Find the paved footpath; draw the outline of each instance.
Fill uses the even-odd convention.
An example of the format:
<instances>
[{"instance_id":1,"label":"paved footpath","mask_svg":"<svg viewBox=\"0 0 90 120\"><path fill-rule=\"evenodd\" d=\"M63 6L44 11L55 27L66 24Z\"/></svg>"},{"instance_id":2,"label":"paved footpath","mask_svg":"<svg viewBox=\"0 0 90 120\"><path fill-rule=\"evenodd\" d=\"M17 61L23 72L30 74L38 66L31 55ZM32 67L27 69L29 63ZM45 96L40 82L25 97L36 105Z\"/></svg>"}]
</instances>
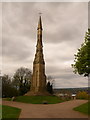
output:
<instances>
[{"instance_id":1,"label":"paved footpath","mask_svg":"<svg viewBox=\"0 0 90 120\"><path fill-rule=\"evenodd\" d=\"M62 102L64 103L52 104L46 104L48 105L40 104L29 104L17 102L7 101L3 101L2 104L11 106L19 108L23 109L22 110L20 115L19 118L88 118L88 116L81 113L73 110L73 108L87 102L87 100L71 100L73 101Z\"/></svg>"}]
</instances>

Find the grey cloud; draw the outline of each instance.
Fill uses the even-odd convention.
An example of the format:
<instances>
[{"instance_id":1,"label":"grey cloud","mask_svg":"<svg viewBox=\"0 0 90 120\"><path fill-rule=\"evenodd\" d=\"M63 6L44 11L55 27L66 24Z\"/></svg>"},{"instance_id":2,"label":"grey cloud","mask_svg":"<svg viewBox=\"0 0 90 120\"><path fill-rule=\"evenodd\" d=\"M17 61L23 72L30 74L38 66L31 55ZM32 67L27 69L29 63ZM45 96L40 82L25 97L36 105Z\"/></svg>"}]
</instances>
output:
<instances>
[{"instance_id":1,"label":"grey cloud","mask_svg":"<svg viewBox=\"0 0 90 120\"><path fill-rule=\"evenodd\" d=\"M72 78L71 79L66 79L64 80L64 79L60 79L60 78L56 80L55 85L58 88L61 87L62 89L63 87L68 88L70 86L72 89L73 87L83 87L84 86L84 87L87 87L88 86L88 80L79 76L75 77L73 79ZM58 85L61 85L61 86ZM84 81L82 82L82 81ZM71 85L71 86L70 85Z\"/></svg>"},{"instance_id":2,"label":"grey cloud","mask_svg":"<svg viewBox=\"0 0 90 120\"><path fill-rule=\"evenodd\" d=\"M90 29L90 0L88 3L88 26Z\"/></svg>"},{"instance_id":3,"label":"grey cloud","mask_svg":"<svg viewBox=\"0 0 90 120\"><path fill-rule=\"evenodd\" d=\"M26 3L16 2L18 3L14 3L10 2L12 3L3 3L2 14L3 19L2 23L3 27L2 35L3 41L2 48L3 46L3 72L9 74L14 74L10 71L15 71L18 67L22 66L26 66L27 67L32 68L32 65L35 53L35 49L37 38L37 34L38 14L40 12L42 12L43 32L43 36L44 56L46 64L46 71L47 75L53 75L56 81L56 87L60 86L64 86L64 87L68 86L73 86L74 82L73 81L76 80L76 82L75 86L78 86L78 83L85 87L86 83L83 83L83 77L80 78L78 76L76 77L72 71L71 64L74 58L74 53L75 53L77 49L83 41L84 36L85 32L87 29L87 7L88 3L71 2L65 3L62 2L58 3L29 3L31 2ZM77 79L79 78L79 82ZM7 69L10 68L10 70Z\"/></svg>"},{"instance_id":4,"label":"grey cloud","mask_svg":"<svg viewBox=\"0 0 90 120\"><path fill-rule=\"evenodd\" d=\"M14 59L12 60L17 60L18 62L18 60L22 61L26 59L30 56L32 56L32 52L30 51L28 47L24 42L22 39L14 37L8 37L10 38L6 37L3 37L3 42L2 43L3 49L2 50L3 56L9 56L7 57Z\"/></svg>"}]
</instances>

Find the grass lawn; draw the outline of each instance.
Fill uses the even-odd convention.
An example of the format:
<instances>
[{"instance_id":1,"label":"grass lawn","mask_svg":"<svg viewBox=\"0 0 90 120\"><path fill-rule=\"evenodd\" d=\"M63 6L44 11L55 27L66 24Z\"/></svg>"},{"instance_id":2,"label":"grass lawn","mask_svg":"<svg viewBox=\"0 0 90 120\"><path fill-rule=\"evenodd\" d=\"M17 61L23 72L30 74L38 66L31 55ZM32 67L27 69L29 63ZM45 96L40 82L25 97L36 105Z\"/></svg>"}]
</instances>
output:
<instances>
[{"instance_id":1,"label":"grass lawn","mask_svg":"<svg viewBox=\"0 0 90 120\"><path fill-rule=\"evenodd\" d=\"M47 101L48 104L54 104L66 101L67 100L61 100L59 97L55 96L18 96L20 97L16 97L15 101L20 102L28 103L37 104L41 104L45 101ZM8 100L10 100L10 98L5 99Z\"/></svg>"},{"instance_id":2,"label":"grass lawn","mask_svg":"<svg viewBox=\"0 0 90 120\"><path fill-rule=\"evenodd\" d=\"M88 115L90 115L90 102L88 102L86 103L81 105L73 109L76 111L78 111Z\"/></svg>"},{"instance_id":3,"label":"grass lawn","mask_svg":"<svg viewBox=\"0 0 90 120\"><path fill-rule=\"evenodd\" d=\"M19 117L21 110L22 109L17 108L4 105L2 105L2 117L3 119L10 118L14 118L14 119L15 120L16 117L17 119Z\"/></svg>"}]
</instances>

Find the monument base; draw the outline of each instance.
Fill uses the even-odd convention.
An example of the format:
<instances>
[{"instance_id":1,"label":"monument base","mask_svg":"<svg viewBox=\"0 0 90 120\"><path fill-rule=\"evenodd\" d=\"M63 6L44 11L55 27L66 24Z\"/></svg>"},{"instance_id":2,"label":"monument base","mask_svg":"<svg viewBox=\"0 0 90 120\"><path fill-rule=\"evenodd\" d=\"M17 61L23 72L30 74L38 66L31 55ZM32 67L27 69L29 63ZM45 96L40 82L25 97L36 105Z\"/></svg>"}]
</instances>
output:
<instances>
[{"instance_id":1,"label":"monument base","mask_svg":"<svg viewBox=\"0 0 90 120\"><path fill-rule=\"evenodd\" d=\"M41 91L36 92L31 91L27 92L24 96L50 96L51 94L46 91L41 92Z\"/></svg>"}]
</instances>

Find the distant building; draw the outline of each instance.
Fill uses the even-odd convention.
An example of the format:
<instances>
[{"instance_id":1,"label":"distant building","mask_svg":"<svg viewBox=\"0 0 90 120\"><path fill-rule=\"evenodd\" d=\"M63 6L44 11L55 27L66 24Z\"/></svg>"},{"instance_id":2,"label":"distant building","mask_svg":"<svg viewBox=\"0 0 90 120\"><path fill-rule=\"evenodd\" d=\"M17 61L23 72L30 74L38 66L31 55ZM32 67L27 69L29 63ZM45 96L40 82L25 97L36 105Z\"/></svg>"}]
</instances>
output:
<instances>
[{"instance_id":1,"label":"distant building","mask_svg":"<svg viewBox=\"0 0 90 120\"><path fill-rule=\"evenodd\" d=\"M72 99L76 99L76 94L73 94L71 95Z\"/></svg>"}]
</instances>

